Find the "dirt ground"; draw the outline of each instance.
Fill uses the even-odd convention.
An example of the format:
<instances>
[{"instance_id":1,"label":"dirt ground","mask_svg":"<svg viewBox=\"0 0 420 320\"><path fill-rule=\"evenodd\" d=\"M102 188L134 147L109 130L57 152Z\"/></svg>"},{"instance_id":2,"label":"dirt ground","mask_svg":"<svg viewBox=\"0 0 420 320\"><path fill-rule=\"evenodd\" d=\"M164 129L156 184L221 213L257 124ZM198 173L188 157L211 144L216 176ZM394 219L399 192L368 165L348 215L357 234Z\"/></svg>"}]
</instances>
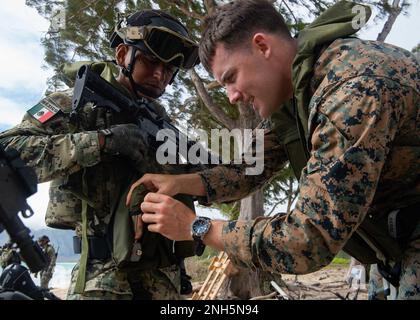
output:
<instances>
[{"instance_id":1,"label":"dirt ground","mask_svg":"<svg viewBox=\"0 0 420 320\"><path fill-rule=\"evenodd\" d=\"M350 288L350 285L344 281L348 268L346 265L331 265L321 270L310 274L297 276L291 275L283 275L284 284L279 285L289 299L298 300L340 300L344 299L357 300L367 300L367 290L363 287L357 292L357 286ZM65 299L67 289L52 289L53 293L62 299ZM277 299L281 297L281 295L273 289L273 294L264 298L266 299ZM193 282L194 291L198 291L203 282ZM188 299L192 296L188 295L183 297Z\"/></svg>"},{"instance_id":2,"label":"dirt ground","mask_svg":"<svg viewBox=\"0 0 420 320\"><path fill-rule=\"evenodd\" d=\"M351 287L345 280L346 274L348 270L348 265L331 265L321 270L310 274L297 276L287 275L282 276L282 277L286 284L287 288L285 291L291 299L298 300L367 300L367 290L365 286L360 286L355 283Z\"/></svg>"},{"instance_id":3,"label":"dirt ground","mask_svg":"<svg viewBox=\"0 0 420 320\"><path fill-rule=\"evenodd\" d=\"M367 300L367 290L365 286L361 286L355 283L351 286L344 281L348 270L348 265L331 265L321 270L310 274L297 276L293 275L282 275L282 283L277 283L281 290L281 294L271 286L273 292L266 296L254 297L253 300L273 299L304 300ZM194 291L198 291L201 287L203 282L193 284ZM230 297L219 293L218 299L234 299L234 297Z\"/></svg>"}]
</instances>

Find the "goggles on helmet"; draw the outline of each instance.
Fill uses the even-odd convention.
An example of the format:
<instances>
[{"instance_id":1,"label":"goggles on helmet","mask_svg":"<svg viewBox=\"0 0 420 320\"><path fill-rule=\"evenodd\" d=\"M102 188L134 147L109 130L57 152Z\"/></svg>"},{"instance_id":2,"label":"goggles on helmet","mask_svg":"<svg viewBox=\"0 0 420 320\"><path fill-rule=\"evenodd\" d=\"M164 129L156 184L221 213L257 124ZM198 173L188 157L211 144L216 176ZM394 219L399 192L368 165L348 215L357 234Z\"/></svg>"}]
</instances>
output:
<instances>
[{"instance_id":1,"label":"goggles on helmet","mask_svg":"<svg viewBox=\"0 0 420 320\"><path fill-rule=\"evenodd\" d=\"M135 45L135 42L141 40L149 51L163 62L172 64L181 69L190 69L199 63L198 52L198 47L195 42L163 26L127 26L115 31L123 39L125 39L125 43Z\"/></svg>"}]
</instances>

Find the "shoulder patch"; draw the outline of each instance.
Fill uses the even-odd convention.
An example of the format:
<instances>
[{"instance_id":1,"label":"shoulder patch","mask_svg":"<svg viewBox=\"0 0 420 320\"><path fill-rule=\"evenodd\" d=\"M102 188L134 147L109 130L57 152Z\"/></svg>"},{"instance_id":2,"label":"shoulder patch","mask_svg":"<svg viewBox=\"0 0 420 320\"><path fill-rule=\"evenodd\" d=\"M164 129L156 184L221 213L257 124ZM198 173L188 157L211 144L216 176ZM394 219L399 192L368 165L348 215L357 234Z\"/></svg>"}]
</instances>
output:
<instances>
[{"instance_id":1,"label":"shoulder patch","mask_svg":"<svg viewBox=\"0 0 420 320\"><path fill-rule=\"evenodd\" d=\"M30 109L28 111L29 114L41 123L45 123L61 110L48 98L45 98L42 100L36 105Z\"/></svg>"}]
</instances>

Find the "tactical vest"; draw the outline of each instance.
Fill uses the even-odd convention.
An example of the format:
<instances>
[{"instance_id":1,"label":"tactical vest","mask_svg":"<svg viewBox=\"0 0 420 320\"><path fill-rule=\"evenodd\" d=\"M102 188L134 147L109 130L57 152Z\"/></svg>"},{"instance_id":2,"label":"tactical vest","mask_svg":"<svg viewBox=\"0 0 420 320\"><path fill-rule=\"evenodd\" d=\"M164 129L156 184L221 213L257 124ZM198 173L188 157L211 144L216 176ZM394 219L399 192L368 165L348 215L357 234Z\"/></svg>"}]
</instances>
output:
<instances>
[{"instance_id":1,"label":"tactical vest","mask_svg":"<svg viewBox=\"0 0 420 320\"><path fill-rule=\"evenodd\" d=\"M310 86L314 65L320 54L320 48L327 46L337 39L350 36L359 30L353 29L352 22L356 14L351 11L355 3L341 1L326 11L298 35L298 53L293 63L293 73L294 99L281 107L279 111L272 115L271 120L273 124L273 129L279 140L283 144L295 176L299 179L302 171L309 159L310 139L308 132L308 121L309 115L308 108L312 94ZM373 219L369 218L365 219L345 245L343 250L363 263L370 264L375 263L386 264L390 261L397 261L401 260L404 248L404 244L391 237L388 230L388 223L389 211L385 213L372 213ZM400 216L406 216L410 222L414 222L414 226L419 219L412 212L417 209L407 208L408 213L401 212ZM367 20L370 16L370 7L365 7L367 14Z\"/></svg>"},{"instance_id":2,"label":"tactical vest","mask_svg":"<svg viewBox=\"0 0 420 320\"><path fill-rule=\"evenodd\" d=\"M175 242L158 234L149 232L146 227L141 241L143 252L140 260L134 263L130 261L134 240L134 226L125 203L126 196L131 185L145 173L142 168L133 168L125 160L114 157L104 155L100 163L92 167L85 168L63 180L53 182L52 188L56 188L53 193L56 197L65 196L71 196L79 209L79 213L72 210L68 211L64 206L58 217L46 216L46 221L50 226L61 228L73 228L82 222L81 260L79 277L86 265L88 246L87 226L95 230L94 236L104 237L104 247L106 245L111 252L112 258L118 268L126 270L131 269L141 270L166 267L178 263L179 259L194 255L194 241L188 241ZM83 131L90 131L108 128L113 125L134 122L124 113L117 114L103 108L95 108L88 104L78 114L78 122L74 126L73 133ZM124 90L114 78L110 64L104 63L93 63L90 68L95 72L99 73L102 77L120 90ZM64 70L69 79L74 78L77 71L85 62L80 62L75 64L65 66ZM156 165L156 171L162 173L181 174L183 168L163 168ZM91 183L100 177L107 178L115 184L111 193L107 188L107 183ZM178 196L178 199L194 211L193 198L185 196ZM103 203L109 203L110 208L102 208ZM161 109L157 111L168 119ZM77 282L84 286L84 276L82 280ZM109 197L109 199L101 199L101 197ZM98 198L100 203L94 202ZM66 217L64 223L62 216Z\"/></svg>"}]
</instances>

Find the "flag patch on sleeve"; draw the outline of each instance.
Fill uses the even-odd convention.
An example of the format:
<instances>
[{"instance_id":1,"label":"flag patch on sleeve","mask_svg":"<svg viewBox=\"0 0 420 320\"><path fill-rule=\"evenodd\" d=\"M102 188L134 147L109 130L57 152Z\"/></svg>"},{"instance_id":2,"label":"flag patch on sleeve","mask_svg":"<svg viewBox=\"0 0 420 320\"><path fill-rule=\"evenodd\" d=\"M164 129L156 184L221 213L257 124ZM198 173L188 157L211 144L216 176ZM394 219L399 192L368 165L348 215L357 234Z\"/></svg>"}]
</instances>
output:
<instances>
[{"instance_id":1,"label":"flag patch on sleeve","mask_svg":"<svg viewBox=\"0 0 420 320\"><path fill-rule=\"evenodd\" d=\"M29 110L28 111L29 114L41 123L45 123L61 110L60 109L56 107L53 103L46 98L36 105Z\"/></svg>"}]
</instances>

